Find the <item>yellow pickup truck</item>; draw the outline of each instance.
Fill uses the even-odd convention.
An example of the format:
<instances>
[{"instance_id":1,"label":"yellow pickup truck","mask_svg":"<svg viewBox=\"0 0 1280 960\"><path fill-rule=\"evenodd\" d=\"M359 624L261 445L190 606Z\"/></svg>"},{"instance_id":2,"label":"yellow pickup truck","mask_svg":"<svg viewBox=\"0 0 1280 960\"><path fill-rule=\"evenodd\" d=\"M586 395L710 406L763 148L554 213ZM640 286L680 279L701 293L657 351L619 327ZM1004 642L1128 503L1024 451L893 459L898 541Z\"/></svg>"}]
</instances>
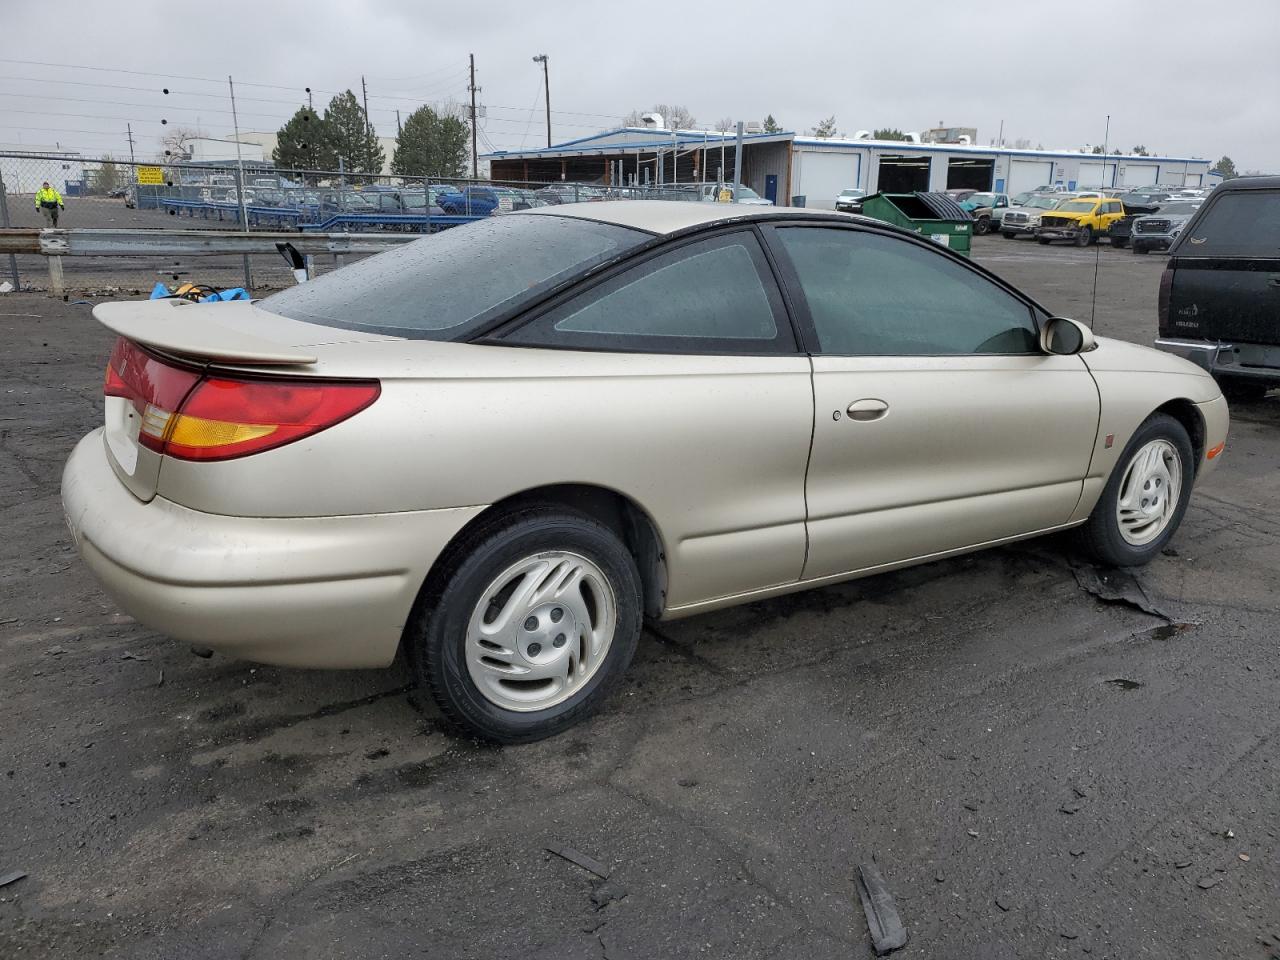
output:
<instances>
[{"instance_id":1,"label":"yellow pickup truck","mask_svg":"<svg viewBox=\"0 0 1280 960\"><path fill-rule=\"evenodd\" d=\"M1040 244L1047 244L1055 240L1069 240L1080 246L1087 246L1102 236L1108 235L1113 225L1123 219L1126 215L1121 201L1114 198L1078 197L1064 202L1056 208L1042 216L1036 239Z\"/></svg>"}]
</instances>

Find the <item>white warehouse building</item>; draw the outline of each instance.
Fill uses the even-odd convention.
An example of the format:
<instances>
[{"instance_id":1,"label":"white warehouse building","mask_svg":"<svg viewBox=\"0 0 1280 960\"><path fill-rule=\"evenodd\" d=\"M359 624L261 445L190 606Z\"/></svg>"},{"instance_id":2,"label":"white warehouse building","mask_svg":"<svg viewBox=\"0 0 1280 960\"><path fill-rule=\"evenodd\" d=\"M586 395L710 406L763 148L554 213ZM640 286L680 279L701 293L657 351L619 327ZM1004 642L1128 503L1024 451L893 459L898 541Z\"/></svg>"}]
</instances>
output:
<instances>
[{"instance_id":1,"label":"white warehouse building","mask_svg":"<svg viewBox=\"0 0 1280 960\"><path fill-rule=\"evenodd\" d=\"M744 138L741 182L779 205L802 204L809 207L833 208L836 196L846 188L889 193L966 188L1012 193L1055 184L1067 190L1102 187L1199 186L1210 184L1210 161L1200 158L1081 153L1077 151L1026 150L975 145L812 137L783 132L747 134ZM549 147L522 151L500 151L487 155L493 179L535 182L565 180L610 184L681 183L733 178L734 135L721 132L625 127Z\"/></svg>"}]
</instances>

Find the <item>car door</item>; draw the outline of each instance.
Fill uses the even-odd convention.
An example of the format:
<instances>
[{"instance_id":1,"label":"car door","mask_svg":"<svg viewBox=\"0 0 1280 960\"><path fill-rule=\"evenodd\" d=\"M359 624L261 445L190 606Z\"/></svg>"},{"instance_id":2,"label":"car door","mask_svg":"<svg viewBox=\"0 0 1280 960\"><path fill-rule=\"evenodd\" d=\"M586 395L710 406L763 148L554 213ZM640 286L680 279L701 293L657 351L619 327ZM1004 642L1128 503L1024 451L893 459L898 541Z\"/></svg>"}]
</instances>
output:
<instances>
[{"instance_id":1,"label":"car door","mask_svg":"<svg viewBox=\"0 0 1280 960\"><path fill-rule=\"evenodd\" d=\"M798 581L806 548L804 478L814 417L809 359L801 352L775 280L755 231L739 227L659 248L640 262L625 264L498 336L505 345L560 349L555 377L543 376L523 391L514 423L562 423L562 444L545 444L546 429L532 434L538 445L524 456L521 436L498 446L534 481L544 464L563 477L624 492L652 517L664 543L670 609Z\"/></svg>"},{"instance_id":2,"label":"car door","mask_svg":"<svg viewBox=\"0 0 1280 960\"><path fill-rule=\"evenodd\" d=\"M1121 202L1117 200L1107 200L1103 206L1102 221L1101 225L1104 232L1109 232L1115 223L1122 219L1123 215L1123 207Z\"/></svg>"},{"instance_id":3,"label":"car door","mask_svg":"<svg viewBox=\"0 0 1280 960\"><path fill-rule=\"evenodd\" d=\"M934 555L1054 528L1068 521L1080 497L1097 430L1100 403L1096 387L1080 356L1049 356L1039 351L1036 312L1026 301L954 255L908 237L856 227L796 224L768 230L812 357L815 404L814 434L806 485L809 545L803 578L816 579Z\"/></svg>"}]
</instances>

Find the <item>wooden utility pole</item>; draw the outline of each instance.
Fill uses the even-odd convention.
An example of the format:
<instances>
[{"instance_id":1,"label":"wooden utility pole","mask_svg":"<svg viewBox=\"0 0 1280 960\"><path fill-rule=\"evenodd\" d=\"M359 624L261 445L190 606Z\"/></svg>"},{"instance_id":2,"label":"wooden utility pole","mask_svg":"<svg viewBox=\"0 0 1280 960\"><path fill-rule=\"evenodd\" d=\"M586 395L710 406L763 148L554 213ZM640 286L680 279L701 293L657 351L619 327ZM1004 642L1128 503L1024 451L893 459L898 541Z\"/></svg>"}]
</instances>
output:
<instances>
[{"instance_id":1,"label":"wooden utility pole","mask_svg":"<svg viewBox=\"0 0 1280 960\"><path fill-rule=\"evenodd\" d=\"M362 74L361 80L362 86L362 99L366 125L366 143L364 149L366 156L366 161L372 153L372 144L373 134L369 114L367 100L367 87L365 78ZM374 171L379 173L382 171Z\"/></svg>"},{"instance_id":2,"label":"wooden utility pole","mask_svg":"<svg viewBox=\"0 0 1280 960\"><path fill-rule=\"evenodd\" d=\"M477 116L476 95L479 90L475 82L475 73L474 54L469 54L470 66L470 81L468 89L470 93L471 103L470 107L472 128L471 142L472 146L472 179L478 179Z\"/></svg>"}]
</instances>

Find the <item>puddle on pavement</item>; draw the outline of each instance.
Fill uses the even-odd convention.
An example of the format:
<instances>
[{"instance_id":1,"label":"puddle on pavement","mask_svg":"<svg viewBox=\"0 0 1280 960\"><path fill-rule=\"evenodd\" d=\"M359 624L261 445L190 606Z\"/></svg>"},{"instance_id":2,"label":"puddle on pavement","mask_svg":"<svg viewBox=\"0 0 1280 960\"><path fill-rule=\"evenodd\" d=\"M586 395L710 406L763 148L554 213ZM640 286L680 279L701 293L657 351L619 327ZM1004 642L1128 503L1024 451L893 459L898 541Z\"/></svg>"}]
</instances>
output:
<instances>
[{"instance_id":1,"label":"puddle on pavement","mask_svg":"<svg viewBox=\"0 0 1280 960\"><path fill-rule=\"evenodd\" d=\"M1115 686L1124 691L1131 691L1143 687L1143 683L1125 678L1115 678L1105 681L1107 684Z\"/></svg>"},{"instance_id":2,"label":"puddle on pavement","mask_svg":"<svg viewBox=\"0 0 1280 960\"><path fill-rule=\"evenodd\" d=\"M1138 636L1145 636L1157 640L1168 640L1198 625L1193 622L1169 622L1141 632Z\"/></svg>"}]
</instances>

